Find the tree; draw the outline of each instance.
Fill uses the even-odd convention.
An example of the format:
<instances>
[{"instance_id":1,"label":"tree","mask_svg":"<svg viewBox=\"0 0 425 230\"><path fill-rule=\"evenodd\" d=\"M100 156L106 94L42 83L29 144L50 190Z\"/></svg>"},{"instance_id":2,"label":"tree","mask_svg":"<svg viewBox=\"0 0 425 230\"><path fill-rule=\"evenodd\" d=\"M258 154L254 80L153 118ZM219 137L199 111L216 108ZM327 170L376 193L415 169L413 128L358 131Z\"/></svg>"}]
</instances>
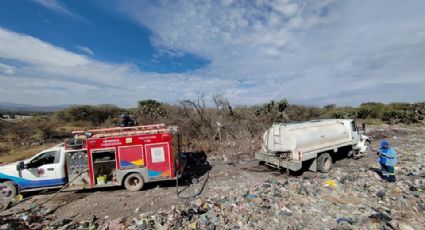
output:
<instances>
[{"instance_id":1,"label":"tree","mask_svg":"<svg viewBox=\"0 0 425 230\"><path fill-rule=\"evenodd\" d=\"M159 123L163 121L163 119L168 117L168 112L163 105L163 104L155 100L142 100L138 102L139 123L144 124L146 124Z\"/></svg>"},{"instance_id":2,"label":"tree","mask_svg":"<svg viewBox=\"0 0 425 230\"><path fill-rule=\"evenodd\" d=\"M362 119L366 119L370 118L375 119L381 119L383 116L383 112L384 114L386 106L382 103L374 102L366 102L368 103L363 103L359 106L358 111L358 118Z\"/></svg>"}]
</instances>

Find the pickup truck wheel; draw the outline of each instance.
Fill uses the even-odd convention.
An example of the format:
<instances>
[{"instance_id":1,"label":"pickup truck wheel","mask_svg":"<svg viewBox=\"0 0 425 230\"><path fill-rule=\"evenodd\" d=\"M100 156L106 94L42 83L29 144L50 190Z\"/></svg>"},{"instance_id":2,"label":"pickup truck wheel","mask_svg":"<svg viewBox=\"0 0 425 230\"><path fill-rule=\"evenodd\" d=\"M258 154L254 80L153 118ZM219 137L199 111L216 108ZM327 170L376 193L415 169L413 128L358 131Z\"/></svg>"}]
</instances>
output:
<instances>
[{"instance_id":1,"label":"pickup truck wheel","mask_svg":"<svg viewBox=\"0 0 425 230\"><path fill-rule=\"evenodd\" d=\"M317 159L317 169L319 172L326 173L330 171L332 167L332 158L330 154L328 153L322 153Z\"/></svg>"},{"instance_id":2,"label":"pickup truck wheel","mask_svg":"<svg viewBox=\"0 0 425 230\"><path fill-rule=\"evenodd\" d=\"M131 173L125 178L124 182L124 186L127 190L132 191L139 191L143 188L144 184L144 181L142 177L139 173Z\"/></svg>"},{"instance_id":3,"label":"pickup truck wheel","mask_svg":"<svg viewBox=\"0 0 425 230\"><path fill-rule=\"evenodd\" d=\"M17 189L16 184L10 181L6 181L2 183L1 184L1 195L3 199L9 201L16 197L17 195Z\"/></svg>"}]
</instances>

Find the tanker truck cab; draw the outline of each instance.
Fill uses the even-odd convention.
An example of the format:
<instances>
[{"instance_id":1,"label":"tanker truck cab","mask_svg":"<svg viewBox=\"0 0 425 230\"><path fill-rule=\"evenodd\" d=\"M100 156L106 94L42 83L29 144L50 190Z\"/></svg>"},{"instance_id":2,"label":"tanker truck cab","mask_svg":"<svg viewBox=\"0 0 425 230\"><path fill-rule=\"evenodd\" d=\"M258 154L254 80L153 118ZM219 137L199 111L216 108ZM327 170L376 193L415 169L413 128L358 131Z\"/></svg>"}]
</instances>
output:
<instances>
[{"instance_id":1,"label":"tanker truck cab","mask_svg":"<svg viewBox=\"0 0 425 230\"><path fill-rule=\"evenodd\" d=\"M354 120L349 120L346 122L346 124L347 122L351 129L350 135L352 140L357 143L358 142L360 141L361 137L361 133L360 133L358 128Z\"/></svg>"},{"instance_id":2,"label":"tanker truck cab","mask_svg":"<svg viewBox=\"0 0 425 230\"><path fill-rule=\"evenodd\" d=\"M333 161L337 158L347 155L355 158L363 156L367 153L367 144L371 140L361 132L353 119L325 119L323 120L315 120L306 122L273 124L263 135L264 142L262 150L254 155L256 159L263 163L272 167L286 169L289 171L300 171L305 165L312 171L328 172L332 167Z\"/></svg>"},{"instance_id":3,"label":"tanker truck cab","mask_svg":"<svg viewBox=\"0 0 425 230\"><path fill-rule=\"evenodd\" d=\"M7 199L10 199L14 197L20 192L32 190L40 190L48 188L61 187L67 183L67 179L65 169L65 162L64 145L62 144L45 150L28 159L10 164L0 166L0 178L2 195Z\"/></svg>"}]
</instances>

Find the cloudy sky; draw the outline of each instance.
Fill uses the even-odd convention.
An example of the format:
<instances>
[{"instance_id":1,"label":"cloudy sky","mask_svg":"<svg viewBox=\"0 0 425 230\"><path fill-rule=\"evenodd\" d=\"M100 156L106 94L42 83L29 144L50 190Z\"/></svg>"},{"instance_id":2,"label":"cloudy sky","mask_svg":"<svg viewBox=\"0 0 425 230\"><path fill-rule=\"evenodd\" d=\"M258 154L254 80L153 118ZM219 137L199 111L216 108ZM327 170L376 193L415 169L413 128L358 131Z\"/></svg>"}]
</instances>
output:
<instances>
[{"instance_id":1,"label":"cloudy sky","mask_svg":"<svg viewBox=\"0 0 425 230\"><path fill-rule=\"evenodd\" d=\"M68 0L25 0L19 1L1 1L0 6L0 102L18 103L38 105L81 104L102 104L107 103L134 108L139 99L153 99L172 103L204 93L208 95L221 94L227 97L233 104L246 105L266 102L270 100L286 98L291 102L312 105L336 104L341 105L355 105L368 101L395 102L425 101L425 1L365 0L260 0L242 1L230 0L132 1L110 0Z\"/></svg>"}]
</instances>

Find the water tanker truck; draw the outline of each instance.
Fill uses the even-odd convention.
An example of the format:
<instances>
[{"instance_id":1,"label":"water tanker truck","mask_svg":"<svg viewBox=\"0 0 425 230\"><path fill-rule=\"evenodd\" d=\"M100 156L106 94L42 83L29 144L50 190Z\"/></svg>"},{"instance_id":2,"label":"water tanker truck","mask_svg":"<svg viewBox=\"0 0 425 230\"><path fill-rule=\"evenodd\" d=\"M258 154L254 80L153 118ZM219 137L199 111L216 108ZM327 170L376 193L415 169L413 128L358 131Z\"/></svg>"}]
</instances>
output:
<instances>
[{"instance_id":1,"label":"water tanker truck","mask_svg":"<svg viewBox=\"0 0 425 230\"><path fill-rule=\"evenodd\" d=\"M263 136L263 147L261 151L255 154L255 158L263 164L280 169L285 169L289 171L298 171L302 169L303 165L312 171L328 172L332 168L333 160L345 156L356 158L363 156L367 153L368 146L370 139L359 130L354 120L350 119L329 119L324 120L317 120L295 123L283 123L273 124L270 128L266 130Z\"/></svg>"}]
</instances>

